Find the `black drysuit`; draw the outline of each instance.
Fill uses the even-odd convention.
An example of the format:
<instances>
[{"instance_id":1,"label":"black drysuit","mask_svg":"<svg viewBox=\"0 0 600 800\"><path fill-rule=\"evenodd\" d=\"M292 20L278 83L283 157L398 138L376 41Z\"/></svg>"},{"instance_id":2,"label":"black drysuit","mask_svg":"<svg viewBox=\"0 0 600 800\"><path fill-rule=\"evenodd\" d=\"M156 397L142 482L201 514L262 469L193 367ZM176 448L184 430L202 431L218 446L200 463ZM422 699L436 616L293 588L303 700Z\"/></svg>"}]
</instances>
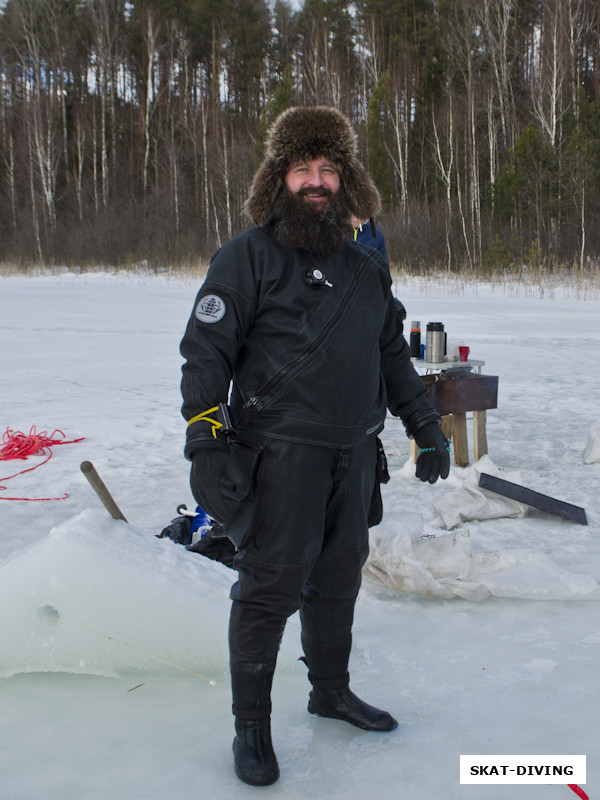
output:
<instances>
[{"instance_id":1,"label":"black drysuit","mask_svg":"<svg viewBox=\"0 0 600 800\"><path fill-rule=\"evenodd\" d=\"M234 563L239 578L232 588L230 636L234 711L252 717L268 716L270 683L281 636L288 616L300 608L303 646L311 680L324 686L341 686L346 681L354 607L368 550L368 526L379 522L378 433L382 430L387 408L403 419L409 433L437 416L427 401L425 387L413 367L392 293L389 269L377 250L352 242L341 252L319 257L284 247L275 239L271 224L238 235L216 253L196 301L181 347L183 358L183 416L189 421L185 454L194 461L191 484L198 502L217 514L238 550ZM201 414L229 397L236 433L230 439L228 456L215 450L214 469L200 471L193 453L212 445L217 432Z\"/></svg>"}]
</instances>

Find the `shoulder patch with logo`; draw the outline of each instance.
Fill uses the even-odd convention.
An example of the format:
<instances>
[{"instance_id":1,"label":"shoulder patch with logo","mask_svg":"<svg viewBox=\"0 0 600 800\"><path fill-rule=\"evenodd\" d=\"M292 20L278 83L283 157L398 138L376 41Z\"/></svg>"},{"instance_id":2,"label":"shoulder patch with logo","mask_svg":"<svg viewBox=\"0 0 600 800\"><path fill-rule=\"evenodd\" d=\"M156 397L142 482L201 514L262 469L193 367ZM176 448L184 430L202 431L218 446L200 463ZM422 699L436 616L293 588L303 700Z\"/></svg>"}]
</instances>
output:
<instances>
[{"instance_id":1,"label":"shoulder patch with logo","mask_svg":"<svg viewBox=\"0 0 600 800\"><path fill-rule=\"evenodd\" d=\"M223 299L216 295L213 294L202 297L196 308L195 313L196 318L201 322L208 323L215 323L221 320L224 316L226 312L226 305Z\"/></svg>"}]
</instances>

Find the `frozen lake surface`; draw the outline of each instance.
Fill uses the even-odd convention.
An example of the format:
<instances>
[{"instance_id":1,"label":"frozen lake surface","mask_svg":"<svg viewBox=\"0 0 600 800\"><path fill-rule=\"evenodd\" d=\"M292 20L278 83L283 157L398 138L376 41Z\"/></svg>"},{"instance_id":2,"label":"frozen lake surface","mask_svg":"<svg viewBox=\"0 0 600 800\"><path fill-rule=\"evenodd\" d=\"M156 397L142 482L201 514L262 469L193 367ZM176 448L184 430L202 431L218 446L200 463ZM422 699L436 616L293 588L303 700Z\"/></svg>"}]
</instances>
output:
<instances>
[{"instance_id":1,"label":"frozen lake surface","mask_svg":"<svg viewBox=\"0 0 600 800\"><path fill-rule=\"evenodd\" d=\"M430 487L415 480L402 423L390 418L383 435L392 479L383 489L387 519L372 535L415 544L397 520L419 520L427 540L455 535L471 555L510 555L514 565L487 578L487 598L480 601L400 591L366 573L357 609L351 673L352 688L366 700L389 709L401 723L393 734L368 734L338 721L315 719L306 712L309 686L302 662L297 619L289 620L273 691L273 732L282 778L274 786L259 790L240 783L233 773L226 633L231 572L155 535L175 516L178 503L193 506L183 454L184 423L179 413L179 345L199 280L103 274L0 278L0 431L62 430L68 440L83 437L85 441L54 448L50 462L23 476L4 478L41 460L0 462L0 497L70 497L56 502L0 501L0 593L4 610L0 625L0 797L4 800L182 800L265 798L475 800L568 800L576 796L567 785L459 785L460 754L586 754L589 800L600 797L600 593L600 463L585 464L582 457L591 428L600 418L600 299L560 287L542 294L527 286L499 288L409 282L396 287L411 319L444 321L449 339L470 345L472 358L485 360L484 373L499 376L499 408L487 412L489 460L502 474L518 474L524 486L586 508L587 527L533 509L525 516L462 522L449 533L433 506L450 492L461 490L472 469L453 466L449 480ZM92 460L130 523L112 521L78 469L83 460Z\"/></svg>"}]
</instances>

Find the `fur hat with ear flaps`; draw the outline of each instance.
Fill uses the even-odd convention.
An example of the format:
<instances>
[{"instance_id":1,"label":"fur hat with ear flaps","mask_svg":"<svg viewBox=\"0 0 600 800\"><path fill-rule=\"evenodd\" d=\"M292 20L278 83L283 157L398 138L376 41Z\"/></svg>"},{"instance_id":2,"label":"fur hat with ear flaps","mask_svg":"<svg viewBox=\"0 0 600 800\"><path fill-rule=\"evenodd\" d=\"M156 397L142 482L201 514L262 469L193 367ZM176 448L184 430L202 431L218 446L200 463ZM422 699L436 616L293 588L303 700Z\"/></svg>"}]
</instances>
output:
<instances>
[{"instance_id":1,"label":"fur hat with ear flaps","mask_svg":"<svg viewBox=\"0 0 600 800\"><path fill-rule=\"evenodd\" d=\"M246 213L259 225L265 224L271 216L278 195L283 185L285 175L291 164L299 160L309 160L319 157L329 158L339 171L342 186L352 213L361 220L367 220L376 214L380 207L380 196L372 180L358 159L356 137L348 119L335 108L323 106L308 107L292 107L280 114L269 130L265 159L255 175L249 196L245 204Z\"/></svg>"}]
</instances>

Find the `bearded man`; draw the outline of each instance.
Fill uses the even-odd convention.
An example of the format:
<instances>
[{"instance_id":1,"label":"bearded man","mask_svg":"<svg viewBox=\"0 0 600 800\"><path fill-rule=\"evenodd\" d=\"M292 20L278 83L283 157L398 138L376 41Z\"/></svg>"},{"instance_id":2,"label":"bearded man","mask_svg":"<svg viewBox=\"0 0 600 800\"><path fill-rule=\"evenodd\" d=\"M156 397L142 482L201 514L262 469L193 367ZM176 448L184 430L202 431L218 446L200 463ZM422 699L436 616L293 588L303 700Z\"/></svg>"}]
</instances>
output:
<instances>
[{"instance_id":1,"label":"bearded man","mask_svg":"<svg viewBox=\"0 0 600 800\"><path fill-rule=\"evenodd\" d=\"M386 262L376 250L352 241L351 215L368 220L379 210L379 194L357 157L356 139L349 121L335 109L321 106L290 108L278 117L269 133L266 156L255 177L245 209L257 226L232 239L216 253L197 297L181 347L183 358L183 415L188 421L185 456L192 461L191 486L196 502L222 525L236 548L229 633L230 666L236 737L233 744L235 773L247 784L266 785L276 781L280 771L270 736L271 688L278 652L287 617L300 610L301 642L311 684L308 712L345 721L365 730L392 731L398 724L389 713L366 704L350 690L348 672L354 609L368 552L368 529L382 519L380 483L388 478L379 435L388 409L401 420L422 451L417 461L417 477L432 483L449 475L449 456L438 413L427 403L425 386L412 365Z\"/></svg>"}]
</instances>

